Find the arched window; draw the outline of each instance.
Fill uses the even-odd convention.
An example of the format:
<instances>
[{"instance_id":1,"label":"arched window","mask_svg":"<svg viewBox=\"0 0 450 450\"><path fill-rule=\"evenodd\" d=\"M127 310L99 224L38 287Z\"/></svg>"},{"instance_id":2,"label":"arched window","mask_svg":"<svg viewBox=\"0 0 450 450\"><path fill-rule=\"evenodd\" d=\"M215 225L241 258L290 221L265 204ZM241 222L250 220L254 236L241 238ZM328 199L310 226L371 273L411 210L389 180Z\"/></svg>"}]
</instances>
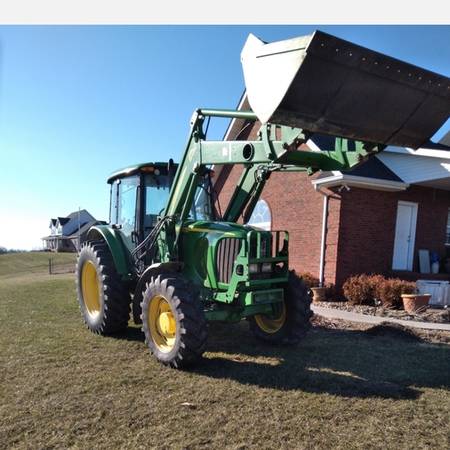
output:
<instances>
[{"instance_id":1,"label":"arched window","mask_svg":"<svg viewBox=\"0 0 450 450\"><path fill-rule=\"evenodd\" d=\"M260 199L257 203L253 212L248 222L248 224L261 229L269 231L271 230L272 221L271 220L271 214L270 209L268 203L264 200Z\"/></svg>"}]
</instances>

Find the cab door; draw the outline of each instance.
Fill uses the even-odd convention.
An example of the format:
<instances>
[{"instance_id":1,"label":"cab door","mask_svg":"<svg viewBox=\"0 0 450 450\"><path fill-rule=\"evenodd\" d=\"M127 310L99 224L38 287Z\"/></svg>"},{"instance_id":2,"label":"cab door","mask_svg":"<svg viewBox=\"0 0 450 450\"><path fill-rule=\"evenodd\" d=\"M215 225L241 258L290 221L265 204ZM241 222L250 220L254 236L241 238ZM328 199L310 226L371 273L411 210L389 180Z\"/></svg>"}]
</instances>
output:
<instances>
[{"instance_id":1,"label":"cab door","mask_svg":"<svg viewBox=\"0 0 450 450\"><path fill-rule=\"evenodd\" d=\"M138 243L139 229L138 214L140 177L137 175L118 179L113 184L111 194L111 205L110 220L111 224L116 226L120 231L126 245L130 251L134 249Z\"/></svg>"}]
</instances>

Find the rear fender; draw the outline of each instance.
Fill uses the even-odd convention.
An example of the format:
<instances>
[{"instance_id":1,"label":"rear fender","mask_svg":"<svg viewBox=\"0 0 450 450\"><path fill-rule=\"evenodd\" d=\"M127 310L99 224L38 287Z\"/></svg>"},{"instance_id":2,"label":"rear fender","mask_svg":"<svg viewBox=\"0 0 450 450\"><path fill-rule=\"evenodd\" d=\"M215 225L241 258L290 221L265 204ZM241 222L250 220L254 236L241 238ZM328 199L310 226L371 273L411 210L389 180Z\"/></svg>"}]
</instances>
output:
<instances>
[{"instance_id":1,"label":"rear fender","mask_svg":"<svg viewBox=\"0 0 450 450\"><path fill-rule=\"evenodd\" d=\"M117 273L120 275L123 280L132 280L134 277L134 268L131 262L131 256L129 252L126 248L123 242L119 232L108 225L98 225L90 228L87 235L87 239L91 241L94 240L104 240L107 244L111 252Z\"/></svg>"}]
</instances>

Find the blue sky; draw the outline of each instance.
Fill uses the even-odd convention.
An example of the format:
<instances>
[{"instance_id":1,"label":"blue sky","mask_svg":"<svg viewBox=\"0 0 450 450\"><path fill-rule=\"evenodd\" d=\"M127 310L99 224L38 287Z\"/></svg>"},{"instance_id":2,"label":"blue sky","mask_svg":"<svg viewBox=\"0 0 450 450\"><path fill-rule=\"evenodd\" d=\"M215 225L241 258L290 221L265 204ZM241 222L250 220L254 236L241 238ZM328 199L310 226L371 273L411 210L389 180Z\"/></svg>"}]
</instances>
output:
<instances>
[{"instance_id":1,"label":"blue sky","mask_svg":"<svg viewBox=\"0 0 450 450\"><path fill-rule=\"evenodd\" d=\"M144 161L164 161L171 157L179 161L186 140L190 116L196 107L235 108L244 87L239 53L250 31L268 42L310 33L317 28L345 39L440 73L450 77L450 26L247 26L0 26L0 190L2 197L0 204L0 246L27 248L38 247L42 236L47 234L49 217L64 216L80 207L86 209L99 219L107 219L109 191L105 179L114 170L132 163ZM214 130L219 138L226 124L222 123ZM443 131L450 129L449 121Z\"/></svg>"}]
</instances>

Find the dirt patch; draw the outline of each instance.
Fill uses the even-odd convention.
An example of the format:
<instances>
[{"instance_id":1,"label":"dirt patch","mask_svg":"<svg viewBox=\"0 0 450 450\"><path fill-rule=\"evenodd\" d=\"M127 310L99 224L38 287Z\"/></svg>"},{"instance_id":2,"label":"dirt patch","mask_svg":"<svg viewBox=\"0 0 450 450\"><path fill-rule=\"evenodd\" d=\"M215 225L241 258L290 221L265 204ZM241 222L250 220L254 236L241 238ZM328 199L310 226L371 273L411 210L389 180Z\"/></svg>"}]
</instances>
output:
<instances>
[{"instance_id":1,"label":"dirt patch","mask_svg":"<svg viewBox=\"0 0 450 450\"><path fill-rule=\"evenodd\" d=\"M406 327L402 325L393 323L382 323L366 330L366 334L373 336L378 336L389 337L397 339L400 339L412 342L417 342L422 340L413 330Z\"/></svg>"}]
</instances>

